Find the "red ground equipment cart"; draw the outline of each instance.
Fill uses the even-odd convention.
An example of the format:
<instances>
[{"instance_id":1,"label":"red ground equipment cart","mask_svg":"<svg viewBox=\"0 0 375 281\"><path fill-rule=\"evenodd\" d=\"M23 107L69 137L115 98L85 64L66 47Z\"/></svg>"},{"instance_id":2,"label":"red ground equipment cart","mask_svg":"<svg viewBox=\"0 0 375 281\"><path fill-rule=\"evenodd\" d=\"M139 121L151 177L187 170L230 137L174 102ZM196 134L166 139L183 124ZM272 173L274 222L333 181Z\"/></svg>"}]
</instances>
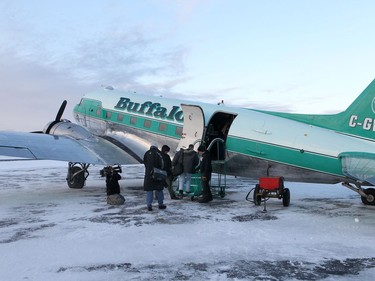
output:
<instances>
[{"instance_id":1,"label":"red ground equipment cart","mask_svg":"<svg viewBox=\"0 0 375 281\"><path fill-rule=\"evenodd\" d=\"M289 189L284 187L284 177L263 177L259 179L259 184L255 184L257 185L251 190L246 198L247 199L252 190L254 191L253 196L253 201L255 205L259 205L263 202L267 201L270 198L275 198L282 199L283 206L287 207L290 203L290 193Z\"/></svg>"}]
</instances>

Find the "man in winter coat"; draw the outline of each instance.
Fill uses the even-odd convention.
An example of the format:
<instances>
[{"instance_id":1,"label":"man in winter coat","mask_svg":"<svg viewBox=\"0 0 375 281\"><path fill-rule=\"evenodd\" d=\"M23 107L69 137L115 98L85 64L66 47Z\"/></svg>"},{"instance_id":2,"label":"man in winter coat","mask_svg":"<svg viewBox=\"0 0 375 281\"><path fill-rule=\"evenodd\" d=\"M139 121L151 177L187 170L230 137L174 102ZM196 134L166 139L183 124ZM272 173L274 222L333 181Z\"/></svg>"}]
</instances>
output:
<instances>
[{"instance_id":1,"label":"man in winter coat","mask_svg":"<svg viewBox=\"0 0 375 281\"><path fill-rule=\"evenodd\" d=\"M167 145L163 145L161 150L164 163L164 169L167 173L166 186L170 195L171 199L174 200L179 199L176 195L174 190L173 189L172 184L173 180L172 169L172 162L170 157L168 154L170 150L170 147Z\"/></svg>"},{"instance_id":2,"label":"man in winter coat","mask_svg":"<svg viewBox=\"0 0 375 281\"><path fill-rule=\"evenodd\" d=\"M188 148L180 153L176 154L176 156L178 156L173 159L173 164L177 163L182 160L179 158L182 157L183 171L183 172L179 177L179 192L182 197L184 188L186 193L190 193L191 179L191 175L196 172L195 171L195 167L199 164L199 159L198 155L196 151L194 151L194 145L190 144Z\"/></svg>"},{"instance_id":3,"label":"man in winter coat","mask_svg":"<svg viewBox=\"0 0 375 281\"><path fill-rule=\"evenodd\" d=\"M152 178L153 168L163 169L163 158L161 154L158 149L156 144L152 144L150 148L144 155L143 162L144 160L145 170L144 185L144 189L147 193L146 199L148 211L152 211L153 195L153 191L156 190L158 201L159 209L165 209L166 207L163 202L164 200L164 195L163 190L165 186L165 181L159 181Z\"/></svg>"},{"instance_id":4,"label":"man in winter coat","mask_svg":"<svg viewBox=\"0 0 375 281\"><path fill-rule=\"evenodd\" d=\"M198 149L198 152L202 157L200 165L200 170L202 182L202 198L198 201L201 203L207 203L213 200L212 195L210 188L210 183L212 171L212 167L211 158L209 151L206 150L205 146L201 145Z\"/></svg>"}]
</instances>

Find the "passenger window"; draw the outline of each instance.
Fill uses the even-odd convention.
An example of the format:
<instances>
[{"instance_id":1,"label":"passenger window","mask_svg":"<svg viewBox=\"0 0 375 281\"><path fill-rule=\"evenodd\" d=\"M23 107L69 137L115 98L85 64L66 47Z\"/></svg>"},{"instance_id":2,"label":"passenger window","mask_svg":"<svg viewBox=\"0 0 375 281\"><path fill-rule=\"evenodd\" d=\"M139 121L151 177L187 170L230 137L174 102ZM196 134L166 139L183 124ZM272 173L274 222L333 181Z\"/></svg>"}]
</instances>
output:
<instances>
[{"instance_id":1,"label":"passenger window","mask_svg":"<svg viewBox=\"0 0 375 281\"><path fill-rule=\"evenodd\" d=\"M160 123L159 128L160 131L166 131L167 129L167 124L163 123Z\"/></svg>"},{"instance_id":2,"label":"passenger window","mask_svg":"<svg viewBox=\"0 0 375 281\"><path fill-rule=\"evenodd\" d=\"M117 119L118 121L122 122L123 121L124 115L122 114L118 114Z\"/></svg>"},{"instance_id":3,"label":"passenger window","mask_svg":"<svg viewBox=\"0 0 375 281\"><path fill-rule=\"evenodd\" d=\"M131 117L130 122L130 124L136 125L137 123L137 118L135 117Z\"/></svg>"},{"instance_id":4,"label":"passenger window","mask_svg":"<svg viewBox=\"0 0 375 281\"><path fill-rule=\"evenodd\" d=\"M151 127L151 121L149 120L145 120L144 123L144 127L149 128Z\"/></svg>"},{"instance_id":5,"label":"passenger window","mask_svg":"<svg viewBox=\"0 0 375 281\"><path fill-rule=\"evenodd\" d=\"M106 117L107 119L111 119L112 116L112 112L107 111L106 113Z\"/></svg>"}]
</instances>

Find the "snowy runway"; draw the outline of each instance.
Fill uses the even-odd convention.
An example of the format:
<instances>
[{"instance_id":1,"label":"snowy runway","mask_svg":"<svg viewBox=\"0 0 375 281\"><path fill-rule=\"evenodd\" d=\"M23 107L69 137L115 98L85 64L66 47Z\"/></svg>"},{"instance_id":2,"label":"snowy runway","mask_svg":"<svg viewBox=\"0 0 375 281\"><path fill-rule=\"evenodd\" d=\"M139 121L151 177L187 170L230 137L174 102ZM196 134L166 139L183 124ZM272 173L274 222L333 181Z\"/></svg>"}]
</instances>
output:
<instances>
[{"instance_id":1,"label":"snowy runway","mask_svg":"<svg viewBox=\"0 0 375 281\"><path fill-rule=\"evenodd\" d=\"M126 201L124 206L110 206L106 204L105 181L99 174L100 167L92 167L86 186L81 190L68 189L65 180L67 164L49 161L0 162L0 280L236 280L375 280L374 208L362 205L359 195L339 185L317 185L297 183L285 183L291 191L291 205L286 209L278 199L270 199L267 204L267 212L262 212L264 205L256 207L245 199L248 192L254 185L256 181L227 177L227 196L223 199L216 198L210 204L199 204L188 199L171 201L165 190L167 209L148 212L145 206L145 194L142 190L143 165L124 166L120 186Z\"/></svg>"}]
</instances>

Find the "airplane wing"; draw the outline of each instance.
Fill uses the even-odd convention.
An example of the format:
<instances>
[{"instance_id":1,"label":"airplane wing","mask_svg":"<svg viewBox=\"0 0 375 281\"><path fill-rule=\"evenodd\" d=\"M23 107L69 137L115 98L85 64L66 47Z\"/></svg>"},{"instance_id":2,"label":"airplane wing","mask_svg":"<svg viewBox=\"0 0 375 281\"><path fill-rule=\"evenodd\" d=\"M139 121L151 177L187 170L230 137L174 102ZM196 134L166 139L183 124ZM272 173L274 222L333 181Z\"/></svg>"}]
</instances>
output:
<instances>
[{"instance_id":1,"label":"airplane wing","mask_svg":"<svg viewBox=\"0 0 375 281\"><path fill-rule=\"evenodd\" d=\"M373 185L375 185L375 153L355 152L344 152L338 155L340 156L342 163L342 168L343 174L351 178L364 182L368 182Z\"/></svg>"},{"instance_id":2,"label":"airplane wing","mask_svg":"<svg viewBox=\"0 0 375 281\"><path fill-rule=\"evenodd\" d=\"M68 136L18 132L0 131L0 155L6 156L40 160L56 160L79 163L108 165L121 164L138 164L139 160L112 143L100 137L95 137L83 139L76 139Z\"/></svg>"}]
</instances>

